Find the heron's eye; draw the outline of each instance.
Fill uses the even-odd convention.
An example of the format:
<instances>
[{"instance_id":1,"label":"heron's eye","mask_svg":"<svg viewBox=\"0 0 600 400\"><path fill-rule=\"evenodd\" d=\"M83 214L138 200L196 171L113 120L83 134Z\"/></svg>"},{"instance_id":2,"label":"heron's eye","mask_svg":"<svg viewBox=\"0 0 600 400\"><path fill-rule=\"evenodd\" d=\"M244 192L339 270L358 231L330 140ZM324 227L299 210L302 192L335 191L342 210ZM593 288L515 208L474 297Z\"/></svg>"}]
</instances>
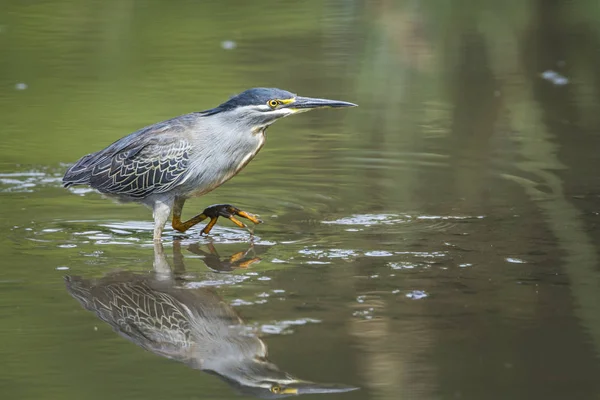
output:
<instances>
[{"instance_id":1,"label":"heron's eye","mask_svg":"<svg viewBox=\"0 0 600 400\"><path fill-rule=\"evenodd\" d=\"M281 102L277 100L273 99L268 101L268 105L272 108L276 108L277 106L281 104Z\"/></svg>"},{"instance_id":2,"label":"heron's eye","mask_svg":"<svg viewBox=\"0 0 600 400\"><path fill-rule=\"evenodd\" d=\"M271 391L276 394L280 393L281 391L281 387L276 385L275 385L271 387Z\"/></svg>"}]
</instances>

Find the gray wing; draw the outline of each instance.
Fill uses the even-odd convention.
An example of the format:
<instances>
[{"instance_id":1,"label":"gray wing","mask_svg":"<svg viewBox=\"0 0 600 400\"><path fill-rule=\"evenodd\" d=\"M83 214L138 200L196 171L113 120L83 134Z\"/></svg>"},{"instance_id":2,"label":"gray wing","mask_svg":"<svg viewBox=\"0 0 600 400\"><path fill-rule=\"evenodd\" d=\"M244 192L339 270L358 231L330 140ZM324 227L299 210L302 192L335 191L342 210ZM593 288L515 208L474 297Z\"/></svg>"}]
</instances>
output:
<instances>
[{"instance_id":1,"label":"gray wing","mask_svg":"<svg viewBox=\"0 0 600 400\"><path fill-rule=\"evenodd\" d=\"M110 324L117 333L136 344L156 354L173 359L184 362L189 358L187 351L191 345L190 318L189 310L169 294L155 291L142 282L130 283L128 282L94 286L91 282L78 277L67 277L66 282L67 290L75 298L88 310L92 311L102 320Z\"/></svg>"},{"instance_id":2,"label":"gray wing","mask_svg":"<svg viewBox=\"0 0 600 400\"><path fill-rule=\"evenodd\" d=\"M165 138L161 139L154 139L149 143L134 147L120 152L96 164L91 172L90 185L101 192L114 194L125 195L136 198L142 198L152 194L163 193L180 183L188 168L190 144L186 141L176 138Z\"/></svg>"},{"instance_id":3,"label":"gray wing","mask_svg":"<svg viewBox=\"0 0 600 400\"><path fill-rule=\"evenodd\" d=\"M189 142L180 134L188 128L184 118L179 117L174 119L153 125L136 132L114 143L102 151L85 156L81 159L67 171L63 179L63 184L67 187L74 184L87 184L103 193L128 196L134 198L143 198L152 194L163 193L182 183L185 179L188 168L191 147Z\"/></svg>"}]
</instances>

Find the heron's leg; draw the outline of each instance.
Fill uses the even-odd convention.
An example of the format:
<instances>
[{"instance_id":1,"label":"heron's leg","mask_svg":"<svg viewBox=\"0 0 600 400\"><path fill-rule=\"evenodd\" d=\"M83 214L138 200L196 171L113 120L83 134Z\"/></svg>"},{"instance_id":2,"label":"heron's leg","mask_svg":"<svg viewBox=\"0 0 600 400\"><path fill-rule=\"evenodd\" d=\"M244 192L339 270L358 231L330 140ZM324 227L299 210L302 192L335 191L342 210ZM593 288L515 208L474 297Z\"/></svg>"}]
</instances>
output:
<instances>
[{"instance_id":1,"label":"heron's leg","mask_svg":"<svg viewBox=\"0 0 600 400\"><path fill-rule=\"evenodd\" d=\"M173 228L181 232L185 232L186 230L208 218L211 218L207 225L203 228L202 233L207 234L211 231L220 216L226 217L239 227L245 227L245 225L234 216L239 216L245 218L256 224L263 222L253 215L228 204L220 204L209 206L200 214L184 222L181 221L181 215L185 199L181 198L176 198L174 203L172 224Z\"/></svg>"},{"instance_id":2,"label":"heron's leg","mask_svg":"<svg viewBox=\"0 0 600 400\"><path fill-rule=\"evenodd\" d=\"M154 241L160 241L164 227L168 219L171 212L171 206L168 204L161 201L156 201L153 207L153 215L155 223L153 237Z\"/></svg>"},{"instance_id":3,"label":"heron's leg","mask_svg":"<svg viewBox=\"0 0 600 400\"><path fill-rule=\"evenodd\" d=\"M184 232L193 226L209 217L203 213L196 216L184 222L181 221L181 216L183 208L185 202L185 198L176 198L174 202L173 212L172 227L176 230L180 232Z\"/></svg>"},{"instance_id":4,"label":"heron's leg","mask_svg":"<svg viewBox=\"0 0 600 400\"><path fill-rule=\"evenodd\" d=\"M163 246L160 241L154 241L154 261L153 265L156 275L159 280L167 280L171 278L172 273L171 268L165 256Z\"/></svg>"}]
</instances>

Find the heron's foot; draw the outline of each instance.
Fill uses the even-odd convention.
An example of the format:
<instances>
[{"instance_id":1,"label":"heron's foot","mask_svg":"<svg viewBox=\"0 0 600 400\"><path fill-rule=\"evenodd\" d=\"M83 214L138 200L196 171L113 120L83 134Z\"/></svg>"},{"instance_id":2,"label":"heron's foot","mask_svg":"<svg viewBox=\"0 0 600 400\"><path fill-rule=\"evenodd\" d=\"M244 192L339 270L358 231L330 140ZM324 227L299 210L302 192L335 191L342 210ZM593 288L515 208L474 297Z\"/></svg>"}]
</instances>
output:
<instances>
[{"instance_id":1,"label":"heron's foot","mask_svg":"<svg viewBox=\"0 0 600 400\"><path fill-rule=\"evenodd\" d=\"M255 263L261 261L261 258L257 257L254 257L250 259L245 259L246 255L248 254L249 250L245 251L241 251L236 253L229 257L229 264L235 267L246 269Z\"/></svg>"},{"instance_id":2,"label":"heron's foot","mask_svg":"<svg viewBox=\"0 0 600 400\"><path fill-rule=\"evenodd\" d=\"M252 214L248 213L228 204L218 204L207 207L201 214L211 219L208 224L203 228L202 233L206 235L210 232L216 223L219 217L226 217L239 227L246 228L245 224L235 217L238 216L249 220L255 224L259 224L263 222Z\"/></svg>"},{"instance_id":3,"label":"heron's foot","mask_svg":"<svg viewBox=\"0 0 600 400\"><path fill-rule=\"evenodd\" d=\"M251 246L245 251L238 252L228 257L221 257L212 243L206 243L209 252L204 251L199 244L195 243L190 245L187 249L192 253L203 256L203 261L206 265L206 266L212 270L220 272L229 272L235 269L240 268L244 269L248 268L253 264L261 261L261 258L256 256L251 258L247 255L253 250L253 246Z\"/></svg>"}]
</instances>

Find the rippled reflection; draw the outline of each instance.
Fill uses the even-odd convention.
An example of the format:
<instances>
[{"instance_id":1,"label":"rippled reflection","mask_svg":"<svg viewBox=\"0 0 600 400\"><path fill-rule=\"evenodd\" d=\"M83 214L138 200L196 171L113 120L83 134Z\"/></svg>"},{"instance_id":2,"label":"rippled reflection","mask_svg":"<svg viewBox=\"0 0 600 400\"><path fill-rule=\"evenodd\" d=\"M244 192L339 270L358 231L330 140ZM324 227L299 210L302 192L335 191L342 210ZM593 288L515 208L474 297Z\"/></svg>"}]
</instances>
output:
<instances>
[{"instance_id":1,"label":"rippled reflection","mask_svg":"<svg viewBox=\"0 0 600 400\"><path fill-rule=\"evenodd\" d=\"M239 392L259 397L283 397L300 394L347 392L358 388L335 384L322 384L301 380L280 369L267 359L267 347L241 319L231 307L220 298L213 288L200 287L186 288L185 270L179 244L174 245L174 270L170 268L160 244L154 247L155 257L153 273L144 275L125 272L111 273L100 279L87 279L76 276L65 277L67 290L86 309L95 313L97 317L110 325L118 334L145 349L160 356L181 362L192 368L201 370L218 376ZM247 257L247 252L240 252L222 259L211 246L209 254L195 247L190 250L204 255L207 266L216 271L225 271L235 268L246 268L260 259Z\"/></svg>"}]
</instances>

